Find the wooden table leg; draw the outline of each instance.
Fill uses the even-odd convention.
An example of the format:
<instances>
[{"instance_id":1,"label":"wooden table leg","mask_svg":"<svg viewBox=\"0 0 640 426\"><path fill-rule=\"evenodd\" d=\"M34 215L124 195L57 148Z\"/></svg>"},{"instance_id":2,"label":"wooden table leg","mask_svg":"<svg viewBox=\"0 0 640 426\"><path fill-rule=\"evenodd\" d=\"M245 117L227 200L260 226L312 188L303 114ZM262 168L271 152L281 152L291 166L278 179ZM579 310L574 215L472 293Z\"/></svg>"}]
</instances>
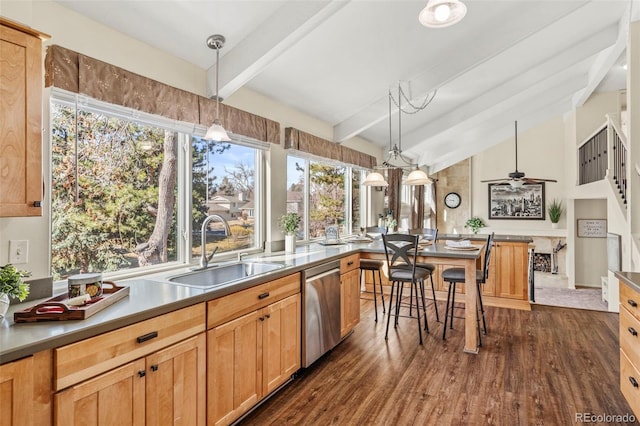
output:
<instances>
[{"instance_id":1,"label":"wooden table leg","mask_svg":"<svg viewBox=\"0 0 640 426\"><path fill-rule=\"evenodd\" d=\"M464 352L469 353L477 354L479 350L477 311L477 300L478 296L476 282L476 259L468 259L465 263L465 343Z\"/></svg>"}]
</instances>

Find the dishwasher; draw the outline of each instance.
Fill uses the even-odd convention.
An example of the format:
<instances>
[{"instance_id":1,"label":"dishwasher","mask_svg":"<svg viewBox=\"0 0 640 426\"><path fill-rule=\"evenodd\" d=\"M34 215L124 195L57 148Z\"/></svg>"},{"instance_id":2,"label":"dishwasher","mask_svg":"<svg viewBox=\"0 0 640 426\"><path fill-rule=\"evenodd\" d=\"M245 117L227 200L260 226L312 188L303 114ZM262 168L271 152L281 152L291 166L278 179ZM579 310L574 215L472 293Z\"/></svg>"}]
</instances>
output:
<instances>
[{"instance_id":1,"label":"dishwasher","mask_svg":"<svg viewBox=\"0 0 640 426\"><path fill-rule=\"evenodd\" d=\"M341 306L340 275L340 264L338 260L307 269L304 273L305 275L303 314L304 321L303 328L303 342L302 355L303 367L307 367L340 342L341 326Z\"/></svg>"}]
</instances>

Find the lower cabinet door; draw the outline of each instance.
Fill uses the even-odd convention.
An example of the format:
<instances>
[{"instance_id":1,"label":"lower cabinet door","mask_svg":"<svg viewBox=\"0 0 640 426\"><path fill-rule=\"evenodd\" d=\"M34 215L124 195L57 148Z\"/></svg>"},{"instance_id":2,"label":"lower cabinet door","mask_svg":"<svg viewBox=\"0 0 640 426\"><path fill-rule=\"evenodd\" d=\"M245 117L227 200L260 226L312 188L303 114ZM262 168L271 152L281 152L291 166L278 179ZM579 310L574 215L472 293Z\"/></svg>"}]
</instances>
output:
<instances>
[{"instance_id":1,"label":"lower cabinet door","mask_svg":"<svg viewBox=\"0 0 640 426\"><path fill-rule=\"evenodd\" d=\"M146 359L146 425L165 425L204 426L206 422L206 335L203 333L150 355Z\"/></svg>"},{"instance_id":2,"label":"lower cabinet door","mask_svg":"<svg viewBox=\"0 0 640 426\"><path fill-rule=\"evenodd\" d=\"M121 426L145 424L145 359L140 359L59 392L55 396L54 408L55 424L59 426L86 425L106 426L117 425Z\"/></svg>"},{"instance_id":3,"label":"lower cabinet door","mask_svg":"<svg viewBox=\"0 0 640 426\"><path fill-rule=\"evenodd\" d=\"M263 396L267 395L284 383L300 368L301 354L301 326L300 322L301 314L300 294L296 294L264 308L263 335Z\"/></svg>"},{"instance_id":4,"label":"lower cabinet door","mask_svg":"<svg viewBox=\"0 0 640 426\"><path fill-rule=\"evenodd\" d=\"M341 337L343 337L347 334L359 323L360 317L360 277L359 268L340 275L341 283Z\"/></svg>"},{"instance_id":5,"label":"lower cabinet door","mask_svg":"<svg viewBox=\"0 0 640 426\"><path fill-rule=\"evenodd\" d=\"M229 424L240 416L258 402L261 397L262 383L261 367L262 351L262 324L264 317L262 310L258 310L216 327L207 332L207 389L208 403L207 410L208 424L223 425Z\"/></svg>"}]
</instances>

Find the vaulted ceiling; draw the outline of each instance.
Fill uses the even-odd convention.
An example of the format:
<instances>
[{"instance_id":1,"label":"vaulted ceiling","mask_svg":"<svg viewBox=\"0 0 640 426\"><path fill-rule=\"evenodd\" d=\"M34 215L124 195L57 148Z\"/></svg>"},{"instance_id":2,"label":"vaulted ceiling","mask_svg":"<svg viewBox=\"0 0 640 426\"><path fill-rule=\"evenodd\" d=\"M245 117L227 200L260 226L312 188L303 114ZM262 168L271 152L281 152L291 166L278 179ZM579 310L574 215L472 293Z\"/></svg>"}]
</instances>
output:
<instances>
[{"instance_id":1,"label":"vaulted ceiling","mask_svg":"<svg viewBox=\"0 0 640 426\"><path fill-rule=\"evenodd\" d=\"M423 27L417 17L428 0L292 0L288 1L248 0L207 1L197 0L128 1L110 0L62 0L58 3L124 33L208 70L210 94L215 93L215 53L204 44L208 35L221 34L228 40L220 53L220 96L227 98L242 85L332 125L335 143L357 135L385 149L390 146L389 89L397 99L398 83L414 104L421 104L427 95L435 93L435 98L425 109L414 114L402 114L402 152L435 172L500 142L513 135L513 122L517 120L521 131L582 105L594 91L623 89L626 83L625 48L629 21L640 19L640 0L509 0L464 0L468 10L464 19L454 26L437 29ZM397 107L392 106L392 140L397 143L398 126Z\"/></svg>"}]
</instances>

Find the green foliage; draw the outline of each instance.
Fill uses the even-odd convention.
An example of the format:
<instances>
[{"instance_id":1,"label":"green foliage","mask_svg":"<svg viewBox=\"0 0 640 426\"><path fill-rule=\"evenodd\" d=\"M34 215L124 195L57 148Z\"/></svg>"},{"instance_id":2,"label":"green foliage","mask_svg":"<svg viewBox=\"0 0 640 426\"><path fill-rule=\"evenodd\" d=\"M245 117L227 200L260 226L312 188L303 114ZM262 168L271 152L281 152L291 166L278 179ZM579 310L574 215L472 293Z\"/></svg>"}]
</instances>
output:
<instances>
[{"instance_id":1,"label":"green foliage","mask_svg":"<svg viewBox=\"0 0 640 426\"><path fill-rule=\"evenodd\" d=\"M24 282L21 278L30 276L30 272L18 270L11 264L7 264L0 268L0 294L6 294L11 298L22 301L29 295L29 284Z\"/></svg>"},{"instance_id":2,"label":"green foliage","mask_svg":"<svg viewBox=\"0 0 640 426\"><path fill-rule=\"evenodd\" d=\"M323 233L326 226L339 224L344 221L345 205L345 168L340 166L336 166L318 163L314 162L310 162L310 188L309 195L310 199L309 224L310 237L315 237L319 236Z\"/></svg>"},{"instance_id":3,"label":"green foliage","mask_svg":"<svg viewBox=\"0 0 640 426\"><path fill-rule=\"evenodd\" d=\"M298 230L300 226L301 218L297 213L292 212L284 214L281 218L280 223L283 230L288 234L294 234Z\"/></svg>"},{"instance_id":4,"label":"green foliage","mask_svg":"<svg viewBox=\"0 0 640 426\"><path fill-rule=\"evenodd\" d=\"M477 234L479 230L480 229L486 226L480 217L472 217L465 222L465 228L470 228L474 234Z\"/></svg>"},{"instance_id":5,"label":"green foliage","mask_svg":"<svg viewBox=\"0 0 640 426\"><path fill-rule=\"evenodd\" d=\"M564 210L561 200L553 199L551 203L549 205L547 209L548 214L550 219L552 223L558 223Z\"/></svg>"}]
</instances>

